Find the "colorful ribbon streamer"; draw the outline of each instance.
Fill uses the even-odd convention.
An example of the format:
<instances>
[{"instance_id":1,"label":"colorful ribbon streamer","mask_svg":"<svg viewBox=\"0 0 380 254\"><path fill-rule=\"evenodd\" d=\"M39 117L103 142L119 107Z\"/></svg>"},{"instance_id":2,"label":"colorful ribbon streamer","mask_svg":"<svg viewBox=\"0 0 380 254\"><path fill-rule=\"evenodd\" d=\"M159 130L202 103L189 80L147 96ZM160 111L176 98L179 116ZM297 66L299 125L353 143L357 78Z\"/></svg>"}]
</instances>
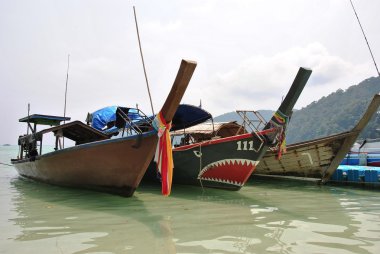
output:
<instances>
[{"instance_id":1,"label":"colorful ribbon streamer","mask_svg":"<svg viewBox=\"0 0 380 254\"><path fill-rule=\"evenodd\" d=\"M277 141L278 141L277 146L277 155L276 157L279 161L281 158L283 153L286 153L286 128L289 121L289 117L284 114L278 110L274 115L275 120L279 123L280 127L280 132L279 130Z\"/></svg>"},{"instance_id":2,"label":"colorful ribbon streamer","mask_svg":"<svg viewBox=\"0 0 380 254\"><path fill-rule=\"evenodd\" d=\"M276 157L279 161L281 158L283 153L286 153L286 138L285 131L283 128L281 132L279 135L279 141L277 149L277 155Z\"/></svg>"},{"instance_id":3,"label":"colorful ribbon streamer","mask_svg":"<svg viewBox=\"0 0 380 254\"><path fill-rule=\"evenodd\" d=\"M276 120L279 124L283 125L287 124L288 120L288 116L287 116L280 111L279 110L275 112L274 116Z\"/></svg>"},{"instance_id":4,"label":"colorful ribbon streamer","mask_svg":"<svg viewBox=\"0 0 380 254\"><path fill-rule=\"evenodd\" d=\"M162 185L162 195L166 196L170 195L172 182L173 170L174 165L173 163L172 148L170 136L169 132L171 128L171 122L166 123L164 118L161 112L155 117L153 123L153 127L157 130L159 139L157 146L154 160L157 165L157 169L161 177Z\"/></svg>"}]
</instances>

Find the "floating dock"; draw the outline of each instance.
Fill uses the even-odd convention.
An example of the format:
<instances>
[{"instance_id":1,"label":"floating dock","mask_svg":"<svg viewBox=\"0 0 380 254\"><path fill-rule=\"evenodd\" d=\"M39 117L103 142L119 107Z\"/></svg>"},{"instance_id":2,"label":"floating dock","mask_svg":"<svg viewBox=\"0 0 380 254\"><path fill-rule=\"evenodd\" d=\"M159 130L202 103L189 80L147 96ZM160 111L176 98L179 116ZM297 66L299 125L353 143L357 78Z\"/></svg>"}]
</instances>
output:
<instances>
[{"instance_id":1,"label":"floating dock","mask_svg":"<svg viewBox=\"0 0 380 254\"><path fill-rule=\"evenodd\" d=\"M380 189L380 167L369 166L349 165L339 165L338 167L331 177L326 183L328 185L345 185L361 187L368 187L372 189ZM251 177L254 179L271 180L303 181L306 182L313 182L321 185L321 178L314 178L295 176L270 175L260 174L255 174Z\"/></svg>"},{"instance_id":2,"label":"floating dock","mask_svg":"<svg viewBox=\"0 0 380 254\"><path fill-rule=\"evenodd\" d=\"M380 187L380 168L378 167L365 166L353 165L340 165L336 170L332 176L329 181L339 183L349 183Z\"/></svg>"}]
</instances>

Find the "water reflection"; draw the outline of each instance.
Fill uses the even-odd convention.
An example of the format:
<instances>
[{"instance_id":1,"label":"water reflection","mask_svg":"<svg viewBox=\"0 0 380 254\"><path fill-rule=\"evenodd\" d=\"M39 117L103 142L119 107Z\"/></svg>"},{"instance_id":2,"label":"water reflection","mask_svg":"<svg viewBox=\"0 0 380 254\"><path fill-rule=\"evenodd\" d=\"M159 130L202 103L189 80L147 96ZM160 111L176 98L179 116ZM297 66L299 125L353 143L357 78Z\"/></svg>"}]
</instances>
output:
<instances>
[{"instance_id":1,"label":"water reflection","mask_svg":"<svg viewBox=\"0 0 380 254\"><path fill-rule=\"evenodd\" d=\"M380 199L376 193L327 187L320 187L304 184L251 182L239 192L205 189L192 186L176 186L169 198L160 196L160 186L144 184L131 199L96 192L64 188L37 183L14 177L7 194L11 197L12 212L9 218L13 225L13 233L1 248L7 253L24 253L31 249L40 253L262 253L270 252L281 253L374 253L379 250L380 228Z\"/></svg>"},{"instance_id":2,"label":"water reflection","mask_svg":"<svg viewBox=\"0 0 380 254\"><path fill-rule=\"evenodd\" d=\"M357 231L353 234L358 238L362 239L363 244L362 248L368 251L368 253L372 253L379 252L380 248L380 218L379 203L379 198L375 197L361 197L359 198L350 198L340 199L342 207L346 209L353 222L352 226L356 228Z\"/></svg>"},{"instance_id":3,"label":"water reflection","mask_svg":"<svg viewBox=\"0 0 380 254\"><path fill-rule=\"evenodd\" d=\"M74 190L52 186L17 179L12 182L13 187L19 192L14 196L13 201L18 216L11 220L22 229L15 239L18 243L16 248L22 248L22 243L31 244L44 246L45 250L41 253L63 252L64 253L79 253L84 250L88 252L116 253L132 249L141 253L154 251L154 247L145 243L161 237L162 216L151 215L146 209L143 202L137 198L127 199L111 195L88 191Z\"/></svg>"}]
</instances>

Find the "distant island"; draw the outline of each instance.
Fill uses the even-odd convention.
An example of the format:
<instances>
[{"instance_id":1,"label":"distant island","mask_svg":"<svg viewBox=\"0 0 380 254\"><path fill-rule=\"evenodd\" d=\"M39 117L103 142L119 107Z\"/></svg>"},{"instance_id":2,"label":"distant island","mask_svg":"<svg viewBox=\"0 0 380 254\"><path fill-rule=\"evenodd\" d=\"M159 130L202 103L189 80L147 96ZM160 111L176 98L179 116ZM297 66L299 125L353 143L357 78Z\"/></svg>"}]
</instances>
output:
<instances>
[{"instance_id":1,"label":"distant island","mask_svg":"<svg viewBox=\"0 0 380 254\"><path fill-rule=\"evenodd\" d=\"M12 146L9 144L3 144L3 146Z\"/></svg>"},{"instance_id":2,"label":"distant island","mask_svg":"<svg viewBox=\"0 0 380 254\"><path fill-rule=\"evenodd\" d=\"M223 122L236 121L241 124L243 120L242 119L236 112L229 112L224 114L223 114L216 117L214 119L215 122ZM274 112L273 110L258 110L258 111L265 120L268 121L270 120Z\"/></svg>"}]
</instances>

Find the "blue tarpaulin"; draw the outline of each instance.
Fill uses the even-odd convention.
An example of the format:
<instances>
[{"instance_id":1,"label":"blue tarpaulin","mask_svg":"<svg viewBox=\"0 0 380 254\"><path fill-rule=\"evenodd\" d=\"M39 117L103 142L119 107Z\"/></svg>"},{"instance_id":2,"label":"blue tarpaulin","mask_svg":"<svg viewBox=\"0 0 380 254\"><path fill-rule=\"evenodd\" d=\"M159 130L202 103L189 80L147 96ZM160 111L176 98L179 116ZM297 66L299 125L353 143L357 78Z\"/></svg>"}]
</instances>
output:
<instances>
[{"instance_id":1,"label":"blue tarpaulin","mask_svg":"<svg viewBox=\"0 0 380 254\"><path fill-rule=\"evenodd\" d=\"M180 104L173 118L171 131L173 131L190 127L206 121L207 120L212 118L212 115L208 112L201 108L196 106L185 104ZM137 122L143 119L139 113L138 109L133 108L129 108L114 106L110 106L98 110L92 113L92 127L99 130L104 131L109 123L118 122L116 115L117 110L125 113L133 122ZM124 127L126 122L122 121L120 127L118 123L115 125L119 128ZM153 116L148 118L153 119ZM112 128L115 129L116 127Z\"/></svg>"},{"instance_id":2,"label":"blue tarpaulin","mask_svg":"<svg viewBox=\"0 0 380 254\"><path fill-rule=\"evenodd\" d=\"M98 110L92 113L92 120L91 124L93 128L103 131L104 131L108 128L109 128L118 129L113 125L119 120L117 119L122 117L117 117L117 112L124 114L132 121L134 122L142 120L143 118L140 114L138 109L115 106L109 106ZM123 127L125 126L125 122L123 120L122 123ZM110 130L109 129L105 132L110 132Z\"/></svg>"},{"instance_id":3,"label":"blue tarpaulin","mask_svg":"<svg viewBox=\"0 0 380 254\"><path fill-rule=\"evenodd\" d=\"M92 113L92 124L91 122L92 127L98 130L104 130L107 125L107 123L112 122L116 120L116 111L118 107L116 106L110 106L98 110Z\"/></svg>"}]
</instances>

